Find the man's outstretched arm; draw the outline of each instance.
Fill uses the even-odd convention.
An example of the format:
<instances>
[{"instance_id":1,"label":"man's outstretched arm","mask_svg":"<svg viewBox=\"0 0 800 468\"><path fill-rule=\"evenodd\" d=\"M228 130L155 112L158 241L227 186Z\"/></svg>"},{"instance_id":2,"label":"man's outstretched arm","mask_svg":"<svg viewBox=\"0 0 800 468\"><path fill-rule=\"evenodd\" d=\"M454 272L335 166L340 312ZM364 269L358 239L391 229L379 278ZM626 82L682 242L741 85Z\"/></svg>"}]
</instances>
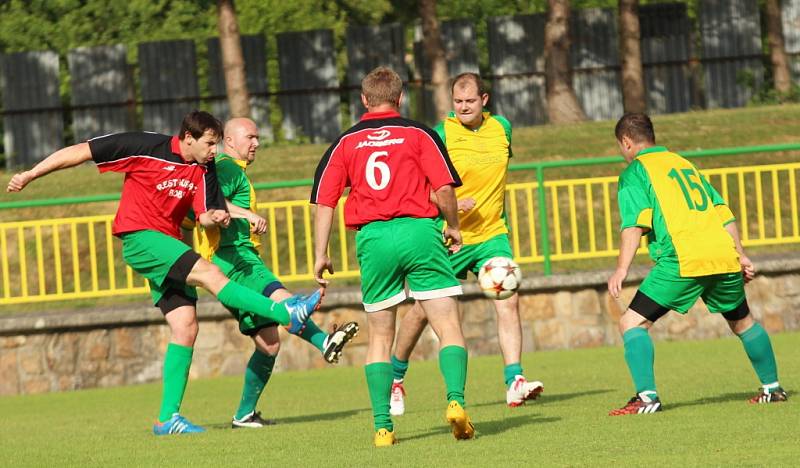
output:
<instances>
[{"instance_id":1,"label":"man's outstretched arm","mask_svg":"<svg viewBox=\"0 0 800 468\"><path fill-rule=\"evenodd\" d=\"M69 168L76 166L92 159L90 148L88 143L84 142L61 149L55 152L37 164L30 170L15 174L8 183L6 192L18 192L22 190L31 182L36 179L58 170Z\"/></svg>"}]
</instances>

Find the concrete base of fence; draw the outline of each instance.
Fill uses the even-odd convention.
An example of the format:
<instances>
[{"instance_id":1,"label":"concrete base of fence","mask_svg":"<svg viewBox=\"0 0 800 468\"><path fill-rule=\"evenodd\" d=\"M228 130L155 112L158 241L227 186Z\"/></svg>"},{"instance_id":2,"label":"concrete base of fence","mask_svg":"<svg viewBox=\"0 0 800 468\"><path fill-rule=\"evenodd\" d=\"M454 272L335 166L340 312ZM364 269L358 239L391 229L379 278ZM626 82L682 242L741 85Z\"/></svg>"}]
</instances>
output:
<instances>
[{"instance_id":1,"label":"concrete base of fence","mask_svg":"<svg viewBox=\"0 0 800 468\"><path fill-rule=\"evenodd\" d=\"M169 339L169 331L160 312L152 307L140 305L108 309L19 315L0 319L0 395L28 394L159 381L161 376L164 350ZM621 343L615 323L649 269L643 268L632 271L619 303L606 293L607 271L525 278L521 291L521 309L524 351L594 347ZM763 260L757 262L760 275L747 286L748 300L753 314L770 333L800 329L800 257ZM238 333L237 325L222 306L213 299L201 301L199 308L200 328L190 375L195 378L242 374L253 347L250 339ZM470 355L499 354L494 310L490 301L482 297L474 283L465 285L465 294L461 301L463 328ZM360 293L354 289L337 291L335 287L326 297L326 308L313 318L323 329L345 321L359 321L362 332L348 347L339 365L363 365L366 351L366 318L360 306ZM706 339L730 335L725 321L713 315L699 301L685 317L671 312L653 327L652 336L657 340ZM276 371L318 368L328 366L315 349L297 337L290 337L282 331L282 347L276 367ZM438 348L436 336L427 328L411 358L419 360L436 359ZM405 314L411 304L402 304L398 316Z\"/></svg>"}]
</instances>

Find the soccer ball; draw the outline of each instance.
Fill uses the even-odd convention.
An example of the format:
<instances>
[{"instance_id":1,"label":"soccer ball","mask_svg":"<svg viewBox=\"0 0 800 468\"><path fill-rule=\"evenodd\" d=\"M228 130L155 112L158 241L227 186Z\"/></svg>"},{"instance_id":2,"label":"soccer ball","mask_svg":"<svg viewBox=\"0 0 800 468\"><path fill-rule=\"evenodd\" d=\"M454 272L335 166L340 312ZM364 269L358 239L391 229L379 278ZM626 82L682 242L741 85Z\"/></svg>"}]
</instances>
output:
<instances>
[{"instance_id":1,"label":"soccer ball","mask_svg":"<svg viewBox=\"0 0 800 468\"><path fill-rule=\"evenodd\" d=\"M478 276L478 281L482 291L488 298L497 300L501 299L505 299L513 295L519 288L522 277L520 268L514 261L509 258L503 257L495 257L488 260L481 266Z\"/></svg>"}]
</instances>

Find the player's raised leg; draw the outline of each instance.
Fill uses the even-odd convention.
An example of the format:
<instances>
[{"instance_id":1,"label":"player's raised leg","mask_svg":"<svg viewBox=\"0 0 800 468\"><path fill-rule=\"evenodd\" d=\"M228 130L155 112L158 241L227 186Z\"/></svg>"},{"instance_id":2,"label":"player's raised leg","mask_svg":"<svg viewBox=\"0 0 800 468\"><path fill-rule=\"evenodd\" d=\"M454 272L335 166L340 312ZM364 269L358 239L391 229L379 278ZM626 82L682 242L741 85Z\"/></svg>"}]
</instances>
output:
<instances>
[{"instance_id":1,"label":"player's raised leg","mask_svg":"<svg viewBox=\"0 0 800 468\"><path fill-rule=\"evenodd\" d=\"M393 416L403 415L405 411L405 399L406 391L403 385L405 375L408 369L410 356L428 322L424 311L417 300L411 308L404 316L398 328L395 349L391 359L393 374L393 382L391 392L390 411Z\"/></svg>"},{"instance_id":2,"label":"player's raised leg","mask_svg":"<svg viewBox=\"0 0 800 468\"><path fill-rule=\"evenodd\" d=\"M186 279L187 284L200 286L212 293L227 307L249 312L274 321L287 327L290 332L296 332L300 331L313 312L319 307L322 297L322 289L307 296L295 295L280 303L273 301L254 291L229 280L217 266L203 259L198 256L196 262L192 267Z\"/></svg>"}]
</instances>

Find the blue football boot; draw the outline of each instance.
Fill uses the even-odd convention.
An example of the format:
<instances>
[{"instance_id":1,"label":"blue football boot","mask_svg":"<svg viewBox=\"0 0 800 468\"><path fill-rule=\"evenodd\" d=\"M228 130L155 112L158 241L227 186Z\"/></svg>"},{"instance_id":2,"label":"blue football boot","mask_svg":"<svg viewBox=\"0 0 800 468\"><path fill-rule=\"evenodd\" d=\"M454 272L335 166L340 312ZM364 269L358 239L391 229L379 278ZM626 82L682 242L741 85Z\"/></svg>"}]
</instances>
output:
<instances>
[{"instance_id":1,"label":"blue football boot","mask_svg":"<svg viewBox=\"0 0 800 468\"><path fill-rule=\"evenodd\" d=\"M176 413L167 421L162 423L158 422L153 426L153 431L155 435L185 434L188 433L201 433L206 431L203 427L195 425L182 416Z\"/></svg>"},{"instance_id":2,"label":"blue football boot","mask_svg":"<svg viewBox=\"0 0 800 468\"><path fill-rule=\"evenodd\" d=\"M320 289L315 292L307 296L295 295L289 298L283 302L289 314L290 322L286 327L288 332L294 334L300 333L305 327L306 322L314 311L318 309L321 302L323 289Z\"/></svg>"}]
</instances>

